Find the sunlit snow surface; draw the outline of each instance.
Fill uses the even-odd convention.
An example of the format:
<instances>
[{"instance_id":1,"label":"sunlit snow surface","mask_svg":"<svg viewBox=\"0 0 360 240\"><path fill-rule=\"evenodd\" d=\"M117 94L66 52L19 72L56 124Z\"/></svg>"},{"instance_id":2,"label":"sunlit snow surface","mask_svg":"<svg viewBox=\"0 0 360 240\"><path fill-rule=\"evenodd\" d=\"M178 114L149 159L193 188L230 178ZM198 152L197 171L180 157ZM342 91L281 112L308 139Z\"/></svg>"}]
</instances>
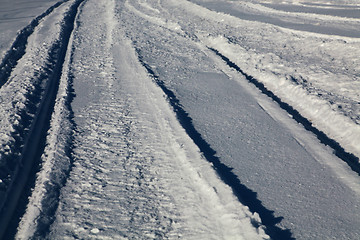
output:
<instances>
[{"instance_id":1,"label":"sunlit snow surface","mask_svg":"<svg viewBox=\"0 0 360 240\"><path fill-rule=\"evenodd\" d=\"M308 133L275 104L247 82L244 76L230 67L220 56L224 56L245 73L255 78L276 95L298 111L318 128L355 156L360 157L360 61L360 20L358 16L360 5L357 1L316 1L140 0L101 1L89 0L79 7L74 31L69 44L43 155L41 168L26 211L18 227L17 238L84 239L177 239L266 239L262 224L289 232L297 239L357 239L360 235L360 187L359 176L312 135ZM28 96L42 97L52 59L51 51L60 37L64 17L73 1L66 1L63 5L41 20L28 37L26 51L0 91L0 143L1 191L9 186L11 167L16 166L8 156L20 154L14 143L18 136L25 139L28 129L23 127L22 117L34 118L33 105L29 106ZM24 1L15 7L8 1L1 0L0 51L2 58L19 30L54 2ZM230 168L238 182L228 182L232 189L219 179L194 135L172 110L175 100L188 115L194 128L216 153L214 157ZM231 192L239 186L246 186L248 190ZM177 99L173 100L166 91L173 93ZM274 238L282 238L271 230ZM265 214L272 211L274 219Z\"/></svg>"},{"instance_id":2,"label":"sunlit snow surface","mask_svg":"<svg viewBox=\"0 0 360 240\"><path fill-rule=\"evenodd\" d=\"M332 111L325 101L319 108L313 104L324 99L317 99L307 104L301 101L313 98L309 92L298 96L293 94L298 91L307 92L298 84L294 84L282 76L283 72L294 74L292 64L298 56L305 59L298 71L308 71L309 51L315 51L312 55L322 60L321 54L317 55L315 46L309 50L299 44L290 48L287 61L273 53L284 49L277 41L286 41L290 44L299 37L305 41L318 41L322 43L323 38L332 40L332 36L323 35L311 37L313 33L304 32L300 33L270 25L246 21L230 16L209 11L186 1L173 1L153 2L152 9L142 1L135 2L125 1L125 7L131 12L122 14L131 20L124 24L143 58L175 93L194 121L195 126L226 164L233 168L240 180L258 193L258 197L263 201L266 207L280 212L274 215L285 218L279 225L292 229L296 238L325 238L331 236L341 236L346 232L354 237L358 232L350 233L359 221L359 217L349 212L344 215L353 217L342 217L345 206L339 207L339 202L352 206L357 215L359 196L350 192L329 197L328 193L346 190L327 171L323 172L323 163L331 165L332 158L320 149L315 150L320 156L320 160L310 156L288 135L286 130L273 124L266 116L259 112L256 103L252 103L243 91L235 84L225 81L226 76L217 75L217 68L227 69L214 63L212 58L216 58L206 47L218 49L244 70L261 81L267 80L286 93L286 102L292 98L291 105L298 103L311 112L319 113L319 119L329 121ZM358 125L345 117L345 121L338 122L333 127L342 127L346 121L351 122L351 127L345 127L348 132L358 131ZM358 141L359 132L345 135L354 142ZM353 199L346 203L342 200L333 198L344 194ZM318 218L331 219L335 215L334 221L323 223ZM348 222L343 227L347 229L339 230L338 226L341 221ZM354 189L358 187L359 181L356 177L348 182L356 182ZM312 216L300 214L304 210L312 212ZM235 80L242 77L230 75L230 79ZM311 64L318 64L313 58ZM244 62L236 61L237 57ZM354 149L359 146L353 143ZM356 61L354 54L351 59ZM321 112L321 107L327 110ZM326 211L326 207L333 210Z\"/></svg>"},{"instance_id":3,"label":"sunlit snow surface","mask_svg":"<svg viewBox=\"0 0 360 240\"><path fill-rule=\"evenodd\" d=\"M78 238L113 239L178 239L263 239L267 237L263 230L258 215L250 212L247 207L240 204L228 186L221 182L210 164L203 158L198 149L180 126L159 88L154 83L138 60L130 41L126 39L114 16L114 3L111 1L106 4L93 1L82 6L73 37L73 45L69 47L69 53L64 70L62 81L73 79L75 92L77 96L73 101L74 121L77 127L74 139L72 156L74 163L65 187L63 187L59 207L47 238L54 239ZM38 237L43 237L48 233L41 230L42 219L47 219L37 209L43 204L35 199L44 192L52 193L45 185L52 184L41 179L50 171L59 171L46 164L59 158L50 155L59 148L45 148L44 165L38 179L31 203L19 227L17 238L28 238L34 234ZM52 129L59 128L58 118L54 113ZM59 140L49 138L49 147ZM63 93L59 91L58 99L60 106ZM95 42L93 35L100 37ZM57 108L55 112L62 112L61 108Z\"/></svg>"}]
</instances>

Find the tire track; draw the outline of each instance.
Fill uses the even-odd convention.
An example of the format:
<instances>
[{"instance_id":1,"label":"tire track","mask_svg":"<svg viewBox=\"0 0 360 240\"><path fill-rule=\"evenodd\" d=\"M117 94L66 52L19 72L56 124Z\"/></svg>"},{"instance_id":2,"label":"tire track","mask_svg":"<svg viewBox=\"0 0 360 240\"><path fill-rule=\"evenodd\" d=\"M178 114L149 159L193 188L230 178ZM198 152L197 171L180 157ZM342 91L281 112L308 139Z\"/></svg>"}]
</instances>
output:
<instances>
[{"instance_id":1,"label":"tire track","mask_svg":"<svg viewBox=\"0 0 360 240\"><path fill-rule=\"evenodd\" d=\"M13 238L20 218L24 211L27 203L27 198L31 191L42 153L46 143L46 133L49 128L51 115L53 110L67 48L71 34L73 30L75 17L79 6L83 0L76 0L70 7L62 22L60 37L51 47L45 66L39 74L34 85L34 90L27 94L27 104L22 112L19 127L15 131L23 136L15 138L15 142L11 147L14 153L7 156L7 163L12 163L12 167L7 167L9 179L0 203L0 209L2 218L0 220L0 238L3 237L9 239ZM35 30L36 26L22 34L22 37L28 38ZM47 13L43 13L43 17L33 21L37 23L43 18L51 13L54 8ZM20 56L21 50L8 54L8 56ZM9 58L11 63L16 63L16 58ZM55 6L60 6L62 2L60 2ZM27 45L24 43L24 52ZM43 85L46 81L46 86Z\"/></svg>"},{"instance_id":2,"label":"tire track","mask_svg":"<svg viewBox=\"0 0 360 240\"><path fill-rule=\"evenodd\" d=\"M241 203L249 207L249 210L253 213L258 213L265 227L265 232L273 239L287 239L289 240L294 239L290 230L288 229L282 229L276 225L282 220L282 217L275 217L274 212L271 210L267 209L257 197L257 193L246 187L232 171L232 169L224 164L216 155L216 153L195 128L191 118L187 112L183 108L179 100L176 96L173 91L166 87L165 83L161 80L144 60L142 56L141 51L137 49L138 58L141 63L155 82L163 91L175 113L180 124L185 130L188 135L199 148L204 155L205 159L213 164L215 170L219 175L220 179L232 189L235 195ZM253 226L257 228L259 223L255 221L252 221Z\"/></svg>"},{"instance_id":3,"label":"tire track","mask_svg":"<svg viewBox=\"0 0 360 240\"><path fill-rule=\"evenodd\" d=\"M269 97L278 104L284 110L291 115L293 119L304 127L308 131L312 132L319 139L321 143L332 148L335 155L346 163L347 163L350 168L360 176L360 169L359 158L353 154L348 152L336 141L327 136L326 134L312 125L311 121L302 116L298 111L288 104L282 100L271 91L266 88L265 85L253 77L247 74L228 58L221 53L217 50L213 48L208 48L213 52L225 62L229 67L234 69L238 72L245 76L248 81L254 85L264 94Z\"/></svg>"}]
</instances>

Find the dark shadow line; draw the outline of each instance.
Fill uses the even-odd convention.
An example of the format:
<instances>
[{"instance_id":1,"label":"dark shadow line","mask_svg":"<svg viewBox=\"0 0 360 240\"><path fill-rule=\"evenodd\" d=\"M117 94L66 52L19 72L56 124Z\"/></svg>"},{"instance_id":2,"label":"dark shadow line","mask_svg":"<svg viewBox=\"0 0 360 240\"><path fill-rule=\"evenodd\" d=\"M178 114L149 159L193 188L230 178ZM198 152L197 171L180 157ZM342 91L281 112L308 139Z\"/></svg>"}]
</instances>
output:
<instances>
[{"instance_id":1,"label":"dark shadow line","mask_svg":"<svg viewBox=\"0 0 360 240\"><path fill-rule=\"evenodd\" d=\"M216 153L206 141L202 137L200 133L196 130L188 113L183 108L179 100L171 90L166 87L164 82L159 78L147 63L143 59L140 49L135 48L140 62L151 76L155 82L162 90L165 94L177 117L181 125L203 154L206 159L213 164L213 166L222 181L231 187L235 195L242 204L248 206L251 212L259 214L263 225L266 227L265 232L273 239L286 240L290 240L294 239L290 230L281 228L275 225L282 221L283 217L275 217L274 212L263 206L261 201L257 197L257 193L243 185L236 175L232 172L232 168L230 168L221 162L219 158L215 155ZM256 221L251 221L255 228L260 226Z\"/></svg>"}]
</instances>

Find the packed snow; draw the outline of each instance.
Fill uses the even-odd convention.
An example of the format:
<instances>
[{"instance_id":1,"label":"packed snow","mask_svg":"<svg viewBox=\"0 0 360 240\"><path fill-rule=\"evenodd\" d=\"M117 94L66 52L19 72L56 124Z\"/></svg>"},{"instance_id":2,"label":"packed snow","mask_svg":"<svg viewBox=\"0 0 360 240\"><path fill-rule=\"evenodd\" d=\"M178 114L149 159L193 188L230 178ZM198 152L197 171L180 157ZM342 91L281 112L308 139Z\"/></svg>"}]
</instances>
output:
<instances>
[{"instance_id":1,"label":"packed snow","mask_svg":"<svg viewBox=\"0 0 360 240\"><path fill-rule=\"evenodd\" d=\"M69 46L68 59L65 63L61 85L66 91L66 78L73 77L74 89L78 97L74 98L73 107L77 132L74 137L74 164L66 185L63 189L58 208L49 236L51 238L86 238L90 236L98 238L132 238L153 239L157 238L252 239L266 239L259 217L240 204L229 187L220 181L209 163L205 160L177 121L160 90L147 75L146 71L139 62L134 50L118 26L112 12L114 3L109 1L105 4L94 1L82 7L73 39L73 46ZM48 146L45 151L43 168L40 172L33 195L16 237L20 239L27 239L33 236L44 237L41 225L46 218L41 211L46 203L55 199L45 199L45 203L38 200L53 192L47 186L54 186L52 173L61 179L61 171L66 172L58 162L67 157L56 149L62 148L63 138L53 139L54 131L61 131L64 126L59 127L65 105L64 100L65 92L59 92L52 122L55 130L49 132ZM92 35L101 36L99 41L94 41ZM258 228L252 226L256 221Z\"/></svg>"},{"instance_id":2,"label":"packed snow","mask_svg":"<svg viewBox=\"0 0 360 240\"><path fill-rule=\"evenodd\" d=\"M12 220L8 231L1 226L0 234L21 239L43 238L58 239L290 239L356 239L360 237L360 184L359 177L360 137L360 28L360 3L356 0L322 0L316 1L278 0L122 0L16 1L16 6L6 0L0 0L0 65L0 115L0 212L5 213L0 221L4 227L10 221L12 212L4 211L9 201L17 202L13 189L19 185L18 179L28 180L22 176L30 160L39 165L33 185L25 186L31 188L29 199L20 220ZM345 154L337 154L338 149L324 144L316 132L321 132L337 144ZM291 108L309 122L313 130L308 131L287 108ZM35 148L39 158L27 156L30 148Z\"/></svg>"}]
</instances>

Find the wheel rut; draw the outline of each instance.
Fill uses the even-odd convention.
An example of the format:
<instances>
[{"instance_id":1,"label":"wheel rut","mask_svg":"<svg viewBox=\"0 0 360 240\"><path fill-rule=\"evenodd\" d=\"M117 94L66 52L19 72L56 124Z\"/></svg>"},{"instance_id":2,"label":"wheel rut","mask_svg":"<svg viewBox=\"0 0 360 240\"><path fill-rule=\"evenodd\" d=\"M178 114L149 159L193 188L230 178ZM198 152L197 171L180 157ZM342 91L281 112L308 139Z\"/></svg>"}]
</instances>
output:
<instances>
[{"instance_id":1,"label":"wheel rut","mask_svg":"<svg viewBox=\"0 0 360 240\"><path fill-rule=\"evenodd\" d=\"M319 139L321 143L332 148L335 155L346 163L347 163L350 168L360 176L360 166L358 157L353 154L346 151L338 142L333 139L329 137L322 131L313 126L313 124L306 118L301 115L298 111L288 104L282 100L271 91L266 88L265 85L250 75L246 73L239 67L228 58L217 50L213 48L208 48L213 52L225 62L229 67L234 69L238 72L242 74L248 81L254 85L264 94L269 97L274 101L284 110L297 122L303 126L306 130L311 132Z\"/></svg>"},{"instance_id":2,"label":"wheel rut","mask_svg":"<svg viewBox=\"0 0 360 240\"><path fill-rule=\"evenodd\" d=\"M34 84L32 90L27 93L26 97L28 100L20 116L20 122L13 133L15 141L10 146L10 154L4 155L2 160L8 164L1 167L1 174L8 176L2 187L0 206L1 215L0 224L0 238L13 238L20 219L25 210L27 203L27 199L34 184L36 172L38 171L41 157L46 144L46 137L55 103L55 99L58 91L60 79L70 37L74 27L74 23L79 7L83 0L77 0L71 5L62 22L60 37L50 48L47 59L43 66L35 76ZM22 31L13 46L13 50L9 51L2 64L1 79L8 79L12 69L16 67L16 62L25 54L27 38L36 30L36 27L42 19L49 15L54 9L67 1L60 1L41 15L32 21L30 25Z\"/></svg>"}]
</instances>

